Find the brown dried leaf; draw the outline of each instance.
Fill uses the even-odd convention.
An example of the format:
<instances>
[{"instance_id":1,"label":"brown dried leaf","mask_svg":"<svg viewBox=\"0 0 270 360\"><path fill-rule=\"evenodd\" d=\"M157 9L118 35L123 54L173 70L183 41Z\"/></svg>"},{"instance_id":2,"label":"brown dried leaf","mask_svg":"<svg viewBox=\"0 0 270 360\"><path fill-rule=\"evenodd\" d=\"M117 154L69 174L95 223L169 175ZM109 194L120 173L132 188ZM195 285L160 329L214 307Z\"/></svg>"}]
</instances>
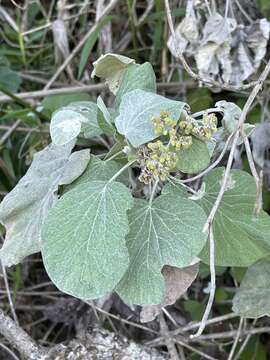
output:
<instances>
[{"instance_id":1,"label":"brown dried leaf","mask_svg":"<svg viewBox=\"0 0 270 360\"><path fill-rule=\"evenodd\" d=\"M154 320L157 315L161 312L162 307L174 304L179 297L185 293L197 276L199 267L199 263L197 263L184 268L179 268L171 266L165 265L162 269L162 273L165 279L166 288L166 292L164 300L162 304L156 305L144 306L140 314L140 318L141 322L148 322Z\"/></svg>"}]
</instances>

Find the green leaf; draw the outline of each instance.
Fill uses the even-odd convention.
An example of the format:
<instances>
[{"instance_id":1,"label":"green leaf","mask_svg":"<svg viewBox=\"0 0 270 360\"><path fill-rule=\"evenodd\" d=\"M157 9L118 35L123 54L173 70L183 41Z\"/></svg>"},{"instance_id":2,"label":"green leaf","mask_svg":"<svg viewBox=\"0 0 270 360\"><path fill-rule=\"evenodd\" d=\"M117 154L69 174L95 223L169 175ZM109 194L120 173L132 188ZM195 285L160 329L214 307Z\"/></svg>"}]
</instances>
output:
<instances>
[{"instance_id":1,"label":"green leaf","mask_svg":"<svg viewBox=\"0 0 270 360\"><path fill-rule=\"evenodd\" d=\"M46 97L41 103L44 108L52 113L60 108L68 105L73 102L86 101L90 101L91 99L88 93L74 93L72 94L58 95L54 95Z\"/></svg>"},{"instance_id":2,"label":"green leaf","mask_svg":"<svg viewBox=\"0 0 270 360\"><path fill-rule=\"evenodd\" d=\"M202 228L206 220L206 216L201 208L191 201L184 198L176 194L161 195L150 204L144 200L140 199L135 199L135 205L129 213L130 232L127 237L127 245L129 250L130 262L129 268L120 282L116 289L119 295L127 302L142 305L150 305L162 303L165 296L165 282L161 272L162 266L167 265L178 267L185 267L191 264L203 247L206 241L206 235L202 232Z\"/></svg>"},{"instance_id":3,"label":"green leaf","mask_svg":"<svg viewBox=\"0 0 270 360\"><path fill-rule=\"evenodd\" d=\"M126 211L131 208L133 201L129 191L122 183L103 181L91 181L77 186L63 196L51 210L42 229L42 254L45 267L51 279L60 290L76 297L86 299L93 299L104 295L115 287L123 275L128 265L128 253L125 243L125 237L128 232L128 221Z\"/></svg>"},{"instance_id":4,"label":"green leaf","mask_svg":"<svg viewBox=\"0 0 270 360\"><path fill-rule=\"evenodd\" d=\"M270 317L270 256L262 259L257 262L250 267L249 267L233 300L233 311L240 316L251 318L256 318L261 317L266 315Z\"/></svg>"},{"instance_id":5,"label":"green leaf","mask_svg":"<svg viewBox=\"0 0 270 360\"><path fill-rule=\"evenodd\" d=\"M195 321L201 321L202 318L205 310L205 305L197 301L193 300L188 300L183 303L185 311L189 312L192 320Z\"/></svg>"},{"instance_id":6,"label":"green leaf","mask_svg":"<svg viewBox=\"0 0 270 360\"><path fill-rule=\"evenodd\" d=\"M0 252L0 257L6 266L10 266L18 263L25 257L36 252L40 251L41 243L41 227L50 208L54 205L57 200L57 193L58 186L63 180L63 175L66 174L66 166L75 179L75 174L70 156L74 143L62 147L51 145L35 155L33 162L25 176L21 179L17 185L4 199L0 205L0 221L6 228L6 238L3 246ZM87 163L85 160L86 155L79 152L82 157L76 161L83 161L83 166L76 165L76 176L80 175Z\"/></svg>"},{"instance_id":7,"label":"green leaf","mask_svg":"<svg viewBox=\"0 0 270 360\"><path fill-rule=\"evenodd\" d=\"M80 184L87 183L91 181L109 181L111 177L120 170L122 166L116 162L112 160L103 161L97 157L92 155L90 161L87 166L83 174L73 183L69 189L74 187ZM123 182L124 178L126 181L126 173L124 172L119 176L118 181Z\"/></svg>"},{"instance_id":8,"label":"green leaf","mask_svg":"<svg viewBox=\"0 0 270 360\"><path fill-rule=\"evenodd\" d=\"M105 78L107 84L108 84L109 88L114 95L116 95L123 76L129 65L135 63L135 60L118 54L109 53L101 56L98 60L93 63L94 69L91 75L92 79L96 76L101 78Z\"/></svg>"},{"instance_id":9,"label":"green leaf","mask_svg":"<svg viewBox=\"0 0 270 360\"><path fill-rule=\"evenodd\" d=\"M210 155L209 150L206 143L194 137L192 139L193 142L191 147L187 149L178 151L177 153L178 159L176 168L182 172L190 174L197 173L204 169L209 165L210 161Z\"/></svg>"},{"instance_id":10,"label":"green leaf","mask_svg":"<svg viewBox=\"0 0 270 360\"><path fill-rule=\"evenodd\" d=\"M138 89L127 93L123 97L119 109L119 116L116 118L115 123L117 130L126 137L131 144L135 147L137 147L158 137L155 133L152 121L152 116L159 116L161 111L168 111L170 115L173 119L178 120L186 104L178 101L174 101L152 93Z\"/></svg>"},{"instance_id":11,"label":"green leaf","mask_svg":"<svg viewBox=\"0 0 270 360\"><path fill-rule=\"evenodd\" d=\"M84 45L81 53L79 65L78 78L80 78L86 65L91 52L102 30L107 23L113 19L113 16L108 16L103 19L100 22L96 27L95 31L92 33L86 41Z\"/></svg>"},{"instance_id":12,"label":"green leaf","mask_svg":"<svg viewBox=\"0 0 270 360\"><path fill-rule=\"evenodd\" d=\"M212 100L211 93L207 88L196 88L198 89L193 89L188 91L187 94L187 102L190 106L192 110L193 113L198 112L211 107Z\"/></svg>"},{"instance_id":13,"label":"green leaf","mask_svg":"<svg viewBox=\"0 0 270 360\"><path fill-rule=\"evenodd\" d=\"M60 109L53 113L50 126L50 132L53 143L57 145L63 145L76 138L80 134L81 130L87 138L96 136L100 135L102 131L99 127L97 121L97 105L92 102L75 102L66 107Z\"/></svg>"},{"instance_id":14,"label":"green leaf","mask_svg":"<svg viewBox=\"0 0 270 360\"><path fill-rule=\"evenodd\" d=\"M77 179L79 175L83 174L89 162L90 158L90 153L89 149L85 149L85 150L78 151L71 154L68 160L64 169L63 174L59 183L59 185L67 185L72 183Z\"/></svg>"},{"instance_id":15,"label":"green leaf","mask_svg":"<svg viewBox=\"0 0 270 360\"><path fill-rule=\"evenodd\" d=\"M263 211L258 218L254 219L253 215L253 211L256 198L256 188L253 178L247 173L240 170L232 170L229 182L221 203L214 218L213 227L215 243L215 261L216 265L225 266L234 266L247 267L270 252L270 240L269 236L270 228L270 217ZM223 168L217 168L209 173L205 178L206 190L205 196L196 203L201 205L208 216L219 193L223 174ZM199 256L204 262L209 263L208 244Z\"/></svg>"},{"instance_id":16,"label":"green leaf","mask_svg":"<svg viewBox=\"0 0 270 360\"><path fill-rule=\"evenodd\" d=\"M136 89L140 89L145 91L156 92L156 79L154 71L152 65L147 62L141 65L135 64L131 64L127 69L124 75L117 93L115 101L115 105L117 108L120 104L122 97L127 93L131 91Z\"/></svg>"},{"instance_id":17,"label":"green leaf","mask_svg":"<svg viewBox=\"0 0 270 360\"><path fill-rule=\"evenodd\" d=\"M12 70L7 66L0 66L0 91L2 87L2 89L8 91L12 93L17 92L22 82L22 80L18 73Z\"/></svg>"},{"instance_id":18,"label":"green leaf","mask_svg":"<svg viewBox=\"0 0 270 360\"><path fill-rule=\"evenodd\" d=\"M98 124L97 119L97 110L98 110L97 106L94 102L88 101L82 101L78 102L73 102L68 105L77 112L84 116L87 120L87 121L82 123L82 127L81 129L83 133L86 138L89 138L101 135L103 133Z\"/></svg>"},{"instance_id":19,"label":"green leaf","mask_svg":"<svg viewBox=\"0 0 270 360\"><path fill-rule=\"evenodd\" d=\"M223 111L223 115L222 124L225 129L230 133L232 133L236 130L238 121L241 115L242 111L240 107L233 103L222 100L216 103L215 106L222 109Z\"/></svg>"},{"instance_id":20,"label":"green leaf","mask_svg":"<svg viewBox=\"0 0 270 360\"><path fill-rule=\"evenodd\" d=\"M98 109L97 116L97 121L100 128L104 133L105 134L109 136L115 134L115 129L112 124L111 114L110 113L103 101L101 97L99 96L97 100L97 105Z\"/></svg>"}]
</instances>

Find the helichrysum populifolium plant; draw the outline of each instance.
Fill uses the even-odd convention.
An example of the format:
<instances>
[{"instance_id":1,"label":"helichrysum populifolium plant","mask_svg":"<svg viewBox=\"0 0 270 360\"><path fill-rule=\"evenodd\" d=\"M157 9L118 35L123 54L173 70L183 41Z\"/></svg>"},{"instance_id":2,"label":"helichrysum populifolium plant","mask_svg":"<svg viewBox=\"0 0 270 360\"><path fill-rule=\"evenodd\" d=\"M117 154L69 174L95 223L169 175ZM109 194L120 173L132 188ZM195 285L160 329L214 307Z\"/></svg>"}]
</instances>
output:
<instances>
[{"instance_id":1,"label":"helichrysum populifolium plant","mask_svg":"<svg viewBox=\"0 0 270 360\"><path fill-rule=\"evenodd\" d=\"M202 230L220 189L224 168L216 168L207 173L203 180L203 187L197 192L181 185L182 174L196 174L207 168L219 152L224 142L235 130L242 110L234 104L223 101L216 104L216 108L193 114L187 103L170 99L156 94L156 80L151 64L137 64L131 59L114 54L107 54L95 61L93 75L104 78L115 97L114 108L108 108L100 96L95 102L77 102L53 112L50 127L52 143L36 155L28 171L13 190L5 197L0 206L0 220L6 229L6 238L0 256L4 264L9 266L19 263L27 256L40 251L49 276L58 288L68 294L83 299L95 299L115 290L125 302L132 304L148 305L169 303L168 294L172 272L193 268L200 261L209 263L208 238ZM248 173L238 170L233 170L222 201L214 219L213 228L215 244L215 264L225 266L249 266L270 253L270 225L269 216L263 212L256 218L252 215L257 192L254 181ZM78 137L89 138L105 135L111 139L112 147L106 152L96 155L90 153L90 149L74 150ZM235 308L238 313L245 313L247 297L239 294ZM253 127L246 123L244 130L248 136ZM197 270L192 272L188 284L196 277ZM134 191L134 181L138 187L141 191Z\"/></svg>"}]
</instances>

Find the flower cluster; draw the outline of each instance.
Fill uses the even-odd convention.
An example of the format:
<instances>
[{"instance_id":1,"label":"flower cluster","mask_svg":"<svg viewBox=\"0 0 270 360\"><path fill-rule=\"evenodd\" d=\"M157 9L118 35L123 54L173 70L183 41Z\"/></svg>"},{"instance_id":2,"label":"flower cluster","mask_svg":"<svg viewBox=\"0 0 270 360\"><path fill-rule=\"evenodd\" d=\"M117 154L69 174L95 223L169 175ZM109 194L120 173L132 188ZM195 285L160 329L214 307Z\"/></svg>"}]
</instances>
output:
<instances>
[{"instance_id":1,"label":"flower cluster","mask_svg":"<svg viewBox=\"0 0 270 360\"><path fill-rule=\"evenodd\" d=\"M169 117L169 113L166 111L161 111L160 114L160 116L153 117L152 120L155 129L155 133L160 136L160 135L164 135L164 136L168 135L169 130L174 126L176 126L177 122L177 121Z\"/></svg>"},{"instance_id":2,"label":"flower cluster","mask_svg":"<svg viewBox=\"0 0 270 360\"><path fill-rule=\"evenodd\" d=\"M209 140L217 129L217 119L215 114L203 114L202 120L196 120L190 116L186 116L184 120L177 121L171 118L168 111L161 111L160 115L152 118L156 135L165 137L164 143L160 140L148 143L146 147L141 148L138 152L138 161L142 170L140 175L139 180L147 184L157 179L164 181L167 179L170 173L175 170L179 154L178 150L185 150L191 147L193 143L193 136L205 141Z\"/></svg>"},{"instance_id":3,"label":"flower cluster","mask_svg":"<svg viewBox=\"0 0 270 360\"><path fill-rule=\"evenodd\" d=\"M142 170L138 180L147 184L156 179L160 179L161 181L165 181L168 177L171 171L176 168L177 156L175 152L171 151L169 147L165 145L159 140L157 141L148 143L147 147L139 151L139 156L138 160L140 163Z\"/></svg>"},{"instance_id":4,"label":"flower cluster","mask_svg":"<svg viewBox=\"0 0 270 360\"><path fill-rule=\"evenodd\" d=\"M183 134L188 135L192 135L202 140L206 141L210 139L217 130L217 118L215 114L210 114L204 113L203 116L202 120L196 120L189 116L186 117L185 120L180 121L179 126L180 129Z\"/></svg>"}]
</instances>

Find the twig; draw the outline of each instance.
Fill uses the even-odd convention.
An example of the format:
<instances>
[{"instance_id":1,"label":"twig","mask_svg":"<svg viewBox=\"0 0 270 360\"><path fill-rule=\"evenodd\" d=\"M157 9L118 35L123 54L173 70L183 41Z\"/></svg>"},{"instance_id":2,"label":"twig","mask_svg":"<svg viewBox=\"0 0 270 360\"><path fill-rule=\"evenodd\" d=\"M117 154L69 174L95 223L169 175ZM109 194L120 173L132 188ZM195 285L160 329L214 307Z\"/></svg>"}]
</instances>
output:
<instances>
[{"instance_id":1,"label":"twig","mask_svg":"<svg viewBox=\"0 0 270 360\"><path fill-rule=\"evenodd\" d=\"M208 236L209 240L210 256L210 275L211 279L210 288L209 298L207 304L204 314L202 318L200 326L198 330L195 334L190 336L191 338L198 337L201 335L205 328L209 315L211 311L214 300L216 287L215 263L215 246L213 233L212 224L210 225Z\"/></svg>"},{"instance_id":2,"label":"twig","mask_svg":"<svg viewBox=\"0 0 270 360\"><path fill-rule=\"evenodd\" d=\"M0 146L2 146L12 133L18 126L20 124L21 120L20 119L18 120L10 127L9 128L6 132L0 139Z\"/></svg>"},{"instance_id":3,"label":"twig","mask_svg":"<svg viewBox=\"0 0 270 360\"><path fill-rule=\"evenodd\" d=\"M20 360L13 351L11 351L8 347L1 343L0 342L0 347L1 347L16 360Z\"/></svg>"},{"instance_id":4,"label":"twig","mask_svg":"<svg viewBox=\"0 0 270 360\"><path fill-rule=\"evenodd\" d=\"M104 89L105 85L106 84L93 84L89 85L79 86L62 88L47 90L42 90L31 92L20 93L16 94L16 97L20 99L30 99L41 98L52 95L65 94L90 91L100 91ZM12 100L9 96L3 95L1 96L0 97L0 103L3 103L12 101Z\"/></svg>"},{"instance_id":5,"label":"twig","mask_svg":"<svg viewBox=\"0 0 270 360\"><path fill-rule=\"evenodd\" d=\"M206 222L203 231L209 233L210 249L210 261L211 281L211 285L210 294L207 306L202 321L202 323L198 331L194 336L198 336L202 334L207 319L211 310L210 305L212 306L214 300L215 284L214 274L215 268L211 262L215 260L213 260L214 245L214 241L211 234L212 232L212 226L215 215L219 207L226 189L227 184L228 182L236 148L240 134L242 130L242 126L246 118L248 112L252 104L258 93L262 87L264 81L268 75L270 70L270 61L269 61L260 77L257 85L253 89L246 102L242 112L241 113L237 126L237 130L235 132L233 137L233 141L228 160L226 168L224 174L221 186L218 195ZM211 238L212 240L212 245L211 242Z\"/></svg>"},{"instance_id":6,"label":"twig","mask_svg":"<svg viewBox=\"0 0 270 360\"><path fill-rule=\"evenodd\" d=\"M77 86L72 86L68 87L51 89L47 90L40 90L31 92L27 92L17 93L16 96L19 99L35 99L53 95L66 94L86 92L98 92L106 89L106 86L103 82L98 84L94 84ZM161 82L157 84L158 89L163 90L179 88L182 84L179 82L171 82L169 83L165 82ZM0 95L0 103L12 102L12 100L9 96L5 95ZM192 81L185 83L185 88L189 89L190 88L194 88L195 83Z\"/></svg>"},{"instance_id":7,"label":"twig","mask_svg":"<svg viewBox=\"0 0 270 360\"><path fill-rule=\"evenodd\" d=\"M14 320L16 324L17 325L19 326L18 318L17 317L14 306L10 291L9 284L8 282L6 270L4 265L3 264L3 263L0 259L3 274L5 286L7 293L9 303L12 315Z\"/></svg>"},{"instance_id":8,"label":"twig","mask_svg":"<svg viewBox=\"0 0 270 360\"><path fill-rule=\"evenodd\" d=\"M260 174L260 176L257 172L256 168L252 154L250 146L249 141L246 135L242 132L242 136L244 140L244 143L247 157L249 164L250 169L255 181L256 185L256 199L255 203L254 212L255 216L258 216L262 208L262 191L263 181L262 170Z\"/></svg>"},{"instance_id":9,"label":"twig","mask_svg":"<svg viewBox=\"0 0 270 360\"><path fill-rule=\"evenodd\" d=\"M172 36L177 56L178 60L179 59L187 73L194 79L203 83L206 85L211 86L215 86L224 90L235 91L245 90L255 86L259 84L260 80L251 82L240 86L236 86L227 84L221 84L218 82L214 80L204 79L198 74L193 71L188 64L183 54L178 45L178 43L173 23L171 11L169 3L169 0L165 0L165 4L166 12L168 23Z\"/></svg>"},{"instance_id":10,"label":"twig","mask_svg":"<svg viewBox=\"0 0 270 360\"><path fill-rule=\"evenodd\" d=\"M21 327L17 326L15 322L8 316L4 314L0 308L0 332L12 345L16 347L22 356L27 359L40 359L43 354L43 350L37 346L37 345L34 341Z\"/></svg>"},{"instance_id":11,"label":"twig","mask_svg":"<svg viewBox=\"0 0 270 360\"><path fill-rule=\"evenodd\" d=\"M217 211L222 199L225 192L231 169L234 157L234 153L236 149L238 140L242 127L242 126L246 119L247 114L252 104L258 93L261 89L265 80L270 72L270 60L267 64L259 79L257 85L253 89L248 98L241 113L237 126L237 129L233 137L232 147L231 148L226 168L224 174L222 184L219 193L211 211L208 217L206 224L205 223L204 231L207 231L212 223L215 215Z\"/></svg>"},{"instance_id":12,"label":"twig","mask_svg":"<svg viewBox=\"0 0 270 360\"><path fill-rule=\"evenodd\" d=\"M183 347L184 347L188 349L194 353L196 353L202 357L209 360L217 360L217 359L197 349L192 346L189 345L182 341L178 340L175 339L175 342L182 346Z\"/></svg>"},{"instance_id":13,"label":"twig","mask_svg":"<svg viewBox=\"0 0 270 360\"><path fill-rule=\"evenodd\" d=\"M194 181L200 178L208 173L214 168L218 165L224 156L226 152L230 142L234 134L231 134L226 141L226 142L221 153L217 159L207 168L203 171L197 175L191 178L180 180L183 184Z\"/></svg>"},{"instance_id":14,"label":"twig","mask_svg":"<svg viewBox=\"0 0 270 360\"><path fill-rule=\"evenodd\" d=\"M230 338L234 338L237 334L237 330L230 330L232 331L221 332L219 333L205 334L195 338L190 338L190 342L198 342L208 340L213 340L222 339L222 340ZM262 327L260 328L255 328L244 330L243 330L241 334L244 335L255 335L264 333L269 334L270 332L270 327Z\"/></svg>"},{"instance_id":15,"label":"twig","mask_svg":"<svg viewBox=\"0 0 270 360\"><path fill-rule=\"evenodd\" d=\"M167 324L163 314L162 311L160 315L159 314L160 329L165 339L166 344L170 357L171 360L179 360L180 358L174 343L174 340L170 337Z\"/></svg>"},{"instance_id":16,"label":"twig","mask_svg":"<svg viewBox=\"0 0 270 360\"><path fill-rule=\"evenodd\" d=\"M105 8L102 14L92 28L87 32L64 62L58 69L52 77L44 88L44 90L48 90L50 87L62 72L69 64L71 61L81 49L84 45L85 43L88 39L91 34L95 32L100 23L116 5L118 2L118 0L111 0L110 2Z\"/></svg>"},{"instance_id":17,"label":"twig","mask_svg":"<svg viewBox=\"0 0 270 360\"><path fill-rule=\"evenodd\" d=\"M205 325L207 326L210 325L222 322L223 321L225 321L238 317L238 315L234 313L230 313L225 315L224 315L213 318L208 320ZM195 323L188 325L181 329L182 332L190 331L194 329L199 328L201 322L196 322L198 323ZM178 334L180 331L181 330L177 330Z\"/></svg>"},{"instance_id":18,"label":"twig","mask_svg":"<svg viewBox=\"0 0 270 360\"><path fill-rule=\"evenodd\" d=\"M232 360L240 337L244 318L242 316L240 319L239 325L235 339L235 340L232 347L229 355L228 360Z\"/></svg>"},{"instance_id":19,"label":"twig","mask_svg":"<svg viewBox=\"0 0 270 360\"><path fill-rule=\"evenodd\" d=\"M238 360L242 353L246 347L252 335L253 334L248 334L242 344L239 350L236 355L235 354L234 360ZM255 319L252 324L253 325L255 325L258 319Z\"/></svg>"}]
</instances>

